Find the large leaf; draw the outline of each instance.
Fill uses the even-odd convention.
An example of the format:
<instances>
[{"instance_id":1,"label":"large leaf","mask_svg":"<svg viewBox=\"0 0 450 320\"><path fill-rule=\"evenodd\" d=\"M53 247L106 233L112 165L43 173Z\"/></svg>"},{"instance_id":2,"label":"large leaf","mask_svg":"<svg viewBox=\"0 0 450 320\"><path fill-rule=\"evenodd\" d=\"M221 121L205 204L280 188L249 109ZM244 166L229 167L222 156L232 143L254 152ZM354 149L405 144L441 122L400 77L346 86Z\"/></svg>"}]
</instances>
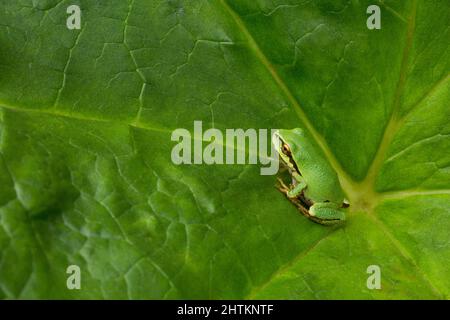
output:
<instances>
[{"instance_id":1,"label":"large leaf","mask_svg":"<svg viewBox=\"0 0 450 320\"><path fill-rule=\"evenodd\" d=\"M450 226L450 130L449 33L450 7L448 1L284 0L113 1L1 0L0 7L0 297L9 298L339 298L449 298ZM202 120L205 128L302 128L309 131L337 172L351 205L347 223L340 227L324 227L307 220L274 188L275 176L261 176L257 165L174 165L171 160L171 131L179 127L192 130L194 120ZM82 10L82 30L66 29L67 7L77 2ZM66 267L73 264L81 266L82 290L66 289ZM381 30L366 29L366 9L371 3L381 6ZM371 290L366 287L367 267L380 265L382 290Z\"/></svg>"}]
</instances>

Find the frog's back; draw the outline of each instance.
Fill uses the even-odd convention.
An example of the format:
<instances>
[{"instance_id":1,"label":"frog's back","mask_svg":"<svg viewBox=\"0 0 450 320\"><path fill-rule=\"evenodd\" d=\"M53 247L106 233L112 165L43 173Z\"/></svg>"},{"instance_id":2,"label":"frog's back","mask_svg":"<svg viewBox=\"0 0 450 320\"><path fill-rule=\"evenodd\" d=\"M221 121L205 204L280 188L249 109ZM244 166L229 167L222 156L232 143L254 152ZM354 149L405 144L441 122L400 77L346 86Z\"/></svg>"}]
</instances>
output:
<instances>
[{"instance_id":1,"label":"frog's back","mask_svg":"<svg viewBox=\"0 0 450 320\"><path fill-rule=\"evenodd\" d=\"M293 156L299 170L307 185L305 192L306 197L316 202L331 201L342 201L344 197L336 172L331 166L320 147L315 142L311 136L299 128L291 130L285 130L281 133L284 137L286 134L289 138Z\"/></svg>"}]
</instances>

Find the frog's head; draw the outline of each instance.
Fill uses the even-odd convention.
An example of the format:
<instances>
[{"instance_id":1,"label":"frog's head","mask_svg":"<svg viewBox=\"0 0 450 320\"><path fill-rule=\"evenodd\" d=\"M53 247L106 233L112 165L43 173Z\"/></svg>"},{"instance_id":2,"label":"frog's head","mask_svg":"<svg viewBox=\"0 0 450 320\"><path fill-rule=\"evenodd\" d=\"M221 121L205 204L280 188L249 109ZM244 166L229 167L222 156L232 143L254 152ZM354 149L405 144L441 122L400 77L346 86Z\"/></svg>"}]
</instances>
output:
<instances>
[{"instance_id":1,"label":"frog's head","mask_svg":"<svg viewBox=\"0 0 450 320\"><path fill-rule=\"evenodd\" d=\"M273 136L273 143L283 163L287 165L289 169L294 171L299 172L296 162L297 161L294 156L296 153L296 149L298 149L298 145L295 142L295 137L292 136L292 130L278 130Z\"/></svg>"}]
</instances>

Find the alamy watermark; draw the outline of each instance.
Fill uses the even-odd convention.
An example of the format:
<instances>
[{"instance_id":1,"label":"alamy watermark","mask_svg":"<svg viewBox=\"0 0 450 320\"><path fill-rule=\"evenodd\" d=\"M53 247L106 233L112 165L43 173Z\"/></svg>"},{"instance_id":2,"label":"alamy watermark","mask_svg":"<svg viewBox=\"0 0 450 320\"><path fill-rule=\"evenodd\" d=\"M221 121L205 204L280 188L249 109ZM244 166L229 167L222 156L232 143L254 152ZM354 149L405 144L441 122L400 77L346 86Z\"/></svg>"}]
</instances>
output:
<instances>
[{"instance_id":1,"label":"alamy watermark","mask_svg":"<svg viewBox=\"0 0 450 320\"><path fill-rule=\"evenodd\" d=\"M370 265L369 267L368 265L366 272L371 275L367 278L366 284L367 288L371 290L377 289L377 290L381 289L381 268L377 265Z\"/></svg>"},{"instance_id":2,"label":"alamy watermark","mask_svg":"<svg viewBox=\"0 0 450 320\"><path fill-rule=\"evenodd\" d=\"M80 30L81 28L81 10L79 6L77 5L70 5L69 7L68 5L66 12L69 16L68 16L66 21L66 25L69 30Z\"/></svg>"},{"instance_id":3,"label":"alamy watermark","mask_svg":"<svg viewBox=\"0 0 450 320\"><path fill-rule=\"evenodd\" d=\"M66 25L69 30L81 30L81 8L77 5L72 4L67 7L66 12L68 16L66 20ZM377 30L381 29L381 8L377 5L369 5L366 10L366 14L370 15L366 21L366 25L369 30L377 29Z\"/></svg>"},{"instance_id":4,"label":"alamy watermark","mask_svg":"<svg viewBox=\"0 0 450 320\"><path fill-rule=\"evenodd\" d=\"M381 29L381 11L379 6L375 5L371 5L367 8L366 13L371 15L367 18L366 25L369 30L380 29Z\"/></svg>"},{"instance_id":5,"label":"alamy watermark","mask_svg":"<svg viewBox=\"0 0 450 320\"><path fill-rule=\"evenodd\" d=\"M66 270L66 273L70 276L68 276L66 281L66 285L69 290L75 290L73 289L80 290L81 288L81 270L79 266L77 265L69 265Z\"/></svg>"},{"instance_id":6,"label":"alamy watermark","mask_svg":"<svg viewBox=\"0 0 450 320\"><path fill-rule=\"evenodd\" d=\"M239 164L259 164L263 166L260 170L261 175L274 175L278 172L279 164L277 149L277 139L274 139L272 144L272 138L278 130L272 129L227 129L223 132L215 128L211 128L203 131L203 126L201 121L194 121L194 127L193 134L186 129L182 128L175 129L172 133L171 140L178 142L173 148L171 154L172 162L177 165L186 164L205 164L209 165L216 164L222 165Z\"/></svg>"}]
</instances>

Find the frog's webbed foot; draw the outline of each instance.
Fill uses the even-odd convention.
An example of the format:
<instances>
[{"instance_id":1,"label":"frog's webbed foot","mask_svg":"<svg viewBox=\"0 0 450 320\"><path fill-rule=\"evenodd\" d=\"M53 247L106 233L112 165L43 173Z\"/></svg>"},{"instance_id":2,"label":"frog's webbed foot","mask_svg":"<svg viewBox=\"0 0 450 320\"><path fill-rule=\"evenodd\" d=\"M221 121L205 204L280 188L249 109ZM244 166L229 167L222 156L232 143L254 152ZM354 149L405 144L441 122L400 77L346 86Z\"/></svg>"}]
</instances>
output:
<instances>
[{"instance_id":1,"label":"frog's webbed foot","mask_svg":"<svg viewBox=\"0 0 450 320\"><path fill-rule=\"evenodd\" d=\"M349 201L346 199L345 198L342 204L341 208L348 208L350 205Z\"/></svg>"}]
</instances>

